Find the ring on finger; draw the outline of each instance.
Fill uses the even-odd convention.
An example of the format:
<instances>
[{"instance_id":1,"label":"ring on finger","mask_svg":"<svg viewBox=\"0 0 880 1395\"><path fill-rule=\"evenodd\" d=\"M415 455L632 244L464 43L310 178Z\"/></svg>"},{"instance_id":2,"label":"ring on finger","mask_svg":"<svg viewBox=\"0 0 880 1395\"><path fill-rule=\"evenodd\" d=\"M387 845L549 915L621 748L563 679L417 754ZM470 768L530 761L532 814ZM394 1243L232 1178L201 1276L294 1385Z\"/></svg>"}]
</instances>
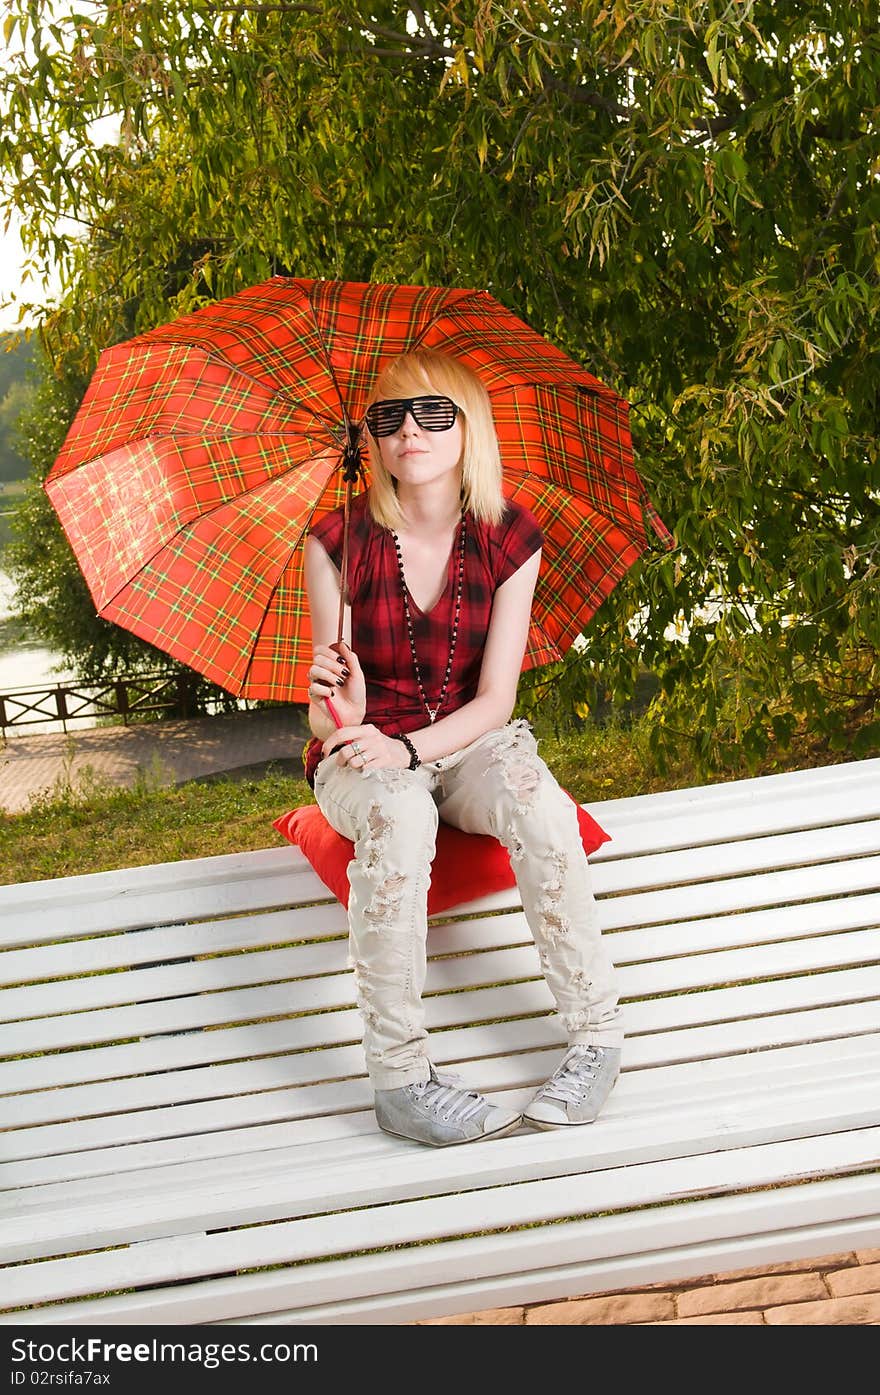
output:
<instances>
[{"instance_id":1,"label":"ring on finger","mask_svg":"<svg viewBox=\"0 0 880 1395\"><path fill-rule=\"evenodd\" d=\"M356 741L352 743L352 749L355 755L361 755L361 748L360 743Z\"/></svg>"}]
</instances>

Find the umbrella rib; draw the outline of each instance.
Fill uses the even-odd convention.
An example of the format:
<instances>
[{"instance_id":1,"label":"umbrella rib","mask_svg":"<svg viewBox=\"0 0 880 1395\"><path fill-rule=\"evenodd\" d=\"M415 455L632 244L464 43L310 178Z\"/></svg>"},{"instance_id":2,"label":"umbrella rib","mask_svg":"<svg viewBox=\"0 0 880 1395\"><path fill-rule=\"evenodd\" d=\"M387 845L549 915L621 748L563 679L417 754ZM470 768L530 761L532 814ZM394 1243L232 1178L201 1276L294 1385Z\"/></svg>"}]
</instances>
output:
<instances>
[{"instance_id":1,"label":"umbrella rib","mask_svg":"<svg viewBox=\"0 0 880 1395\"><path fill-rule=\"evenodd\" d=\"M460 308L467 306L469 302L478 300L482 296L489 293L478 289L474 289L463 295L450 306L445 303L441 313L452 317ZM439 317L435 315L427 321L418 335L413 341L412 346L416 350L422 343L426 334L435 326Z\"/></svg>"},{"instance_id":2,"label":"umbrella rib","mask_svg":"<svg viewBox=\"0 0 880 1395\"><path fill-rule=\"evenodd\" d=\"M314 304L309 294L307 300L316 338L319 345L326 370L337 396L345 424L347 436L350 422L348 410L342 396L337 378L332 366L327 345L319 327Z\"/></svg>"},{"instance_id":3,"label":"umbrella rib","mask_svg":"<svg viewBox=\"0 0 880 1395\"><path fill-rule=\"evenodd\" d=\"M216 363L242 380L262 391L266 391L267 386L265 382L236 365L232 365L221 355L215 352L212 348L199 345L200 350L208 360ZM299 407L318 421L330 426L331 430L337 430L336 422L329 416L325 416L303 401L296 399ZM272 396L285 396L294 391L293 387L273 385ZM338 396L339 394L338 385L324 354L324 362ZM193 347L184 342L184 347ZM345 410L340 398L340 407ZM321 346L323 352L324 346L322 340ZM171 343L178 342L170 339Z\"/></svg>"},{"instance_id":4,"label":"umbrella rib","mask_svg":"<svg viewBox=\"0 0 880 1395\"><path fill-rule=\"evenodd\" d=\"M143 559L138 571L121 582L116 591L103 602L101 613L131 584L132 580L154 562L155 558L185 532L193 524L210 518L222 509L228 507L241 495L219 500L213 507L203 509L191 518L185 520L171 533L162 539L150 557ZM321 453L309 457L307 461L300 462L297 468L301 470L305 465L314 463L322 458ZM271 476L261 484L269 485L285 475ZM309 512L309 520L313 516L318 500ZM326 451L328 455L336 447L328 447ZM291 552L300 544L298 540ZM252 494L257 491L245 491Z\"/></svg>"},{"instance_id":5,"label":"umbrella rib","mask_svg":"<svg viewBox=\"0 0 880 1395\"><path fill-rule=\"evenodd\" d=\"M289 548L274 584L263 609L261 624L254 629L253 637L244 667L241 685L242 689L246 686L249 674L254 661L255 653L266 618L278 593L282 579L287 572L291 560L297 552L314 516L319 500L316 501L304 522L297 540Z\"/></svg>"},{"instance_id":6,"label":"umbrella rib","mask_svg":"<svg viewBox=\"0 0 880 1395\"><path fill-rule=\"evenodd\" d=\"M275 436L283 440L290 438L297 441L301 441L307 428L280 428L271 432L259 427L246 431L231 429L212 430L207 428L196 430L187 430L178 432L171 430L150 431L140 439L158 442L177 442L192 440L218 443L252 439L253 437L268 438ZM328 443L328 448L340 449L338 441L335 437Z\"/></svg>"}]
</instances>

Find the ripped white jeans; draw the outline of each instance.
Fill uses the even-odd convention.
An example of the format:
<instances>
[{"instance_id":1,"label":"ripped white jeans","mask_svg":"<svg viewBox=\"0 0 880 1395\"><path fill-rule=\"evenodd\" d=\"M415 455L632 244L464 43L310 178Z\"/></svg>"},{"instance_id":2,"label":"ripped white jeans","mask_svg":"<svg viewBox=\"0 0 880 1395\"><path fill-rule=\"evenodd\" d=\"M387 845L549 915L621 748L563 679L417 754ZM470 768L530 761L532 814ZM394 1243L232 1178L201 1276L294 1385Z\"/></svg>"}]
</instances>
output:
<instances>
[{"instance_id":1,"label":"ripped white jeans","mask_svg":"<svg viewBox=\"0 0 880 1395\"><path fill-rule=\"evenodd\" d=\"M612 962L603 942L575 806L539 755L527 722L516 721L485 734L456 753L422 765L415 771L387 768L366 774L325 757L315 776L315 799L331 826L355 843L355 858L348 866L350 954L364 1027L363 1041L368 1072L374 1089L391 1089L428 1079L427 1034L422 1003L427 953L427 893L439 818L467 832L494 834L508 850L528 923L539 952L541 966L570 1043L621 1046L623 1035Z\"/></svg>"}]
</instances>

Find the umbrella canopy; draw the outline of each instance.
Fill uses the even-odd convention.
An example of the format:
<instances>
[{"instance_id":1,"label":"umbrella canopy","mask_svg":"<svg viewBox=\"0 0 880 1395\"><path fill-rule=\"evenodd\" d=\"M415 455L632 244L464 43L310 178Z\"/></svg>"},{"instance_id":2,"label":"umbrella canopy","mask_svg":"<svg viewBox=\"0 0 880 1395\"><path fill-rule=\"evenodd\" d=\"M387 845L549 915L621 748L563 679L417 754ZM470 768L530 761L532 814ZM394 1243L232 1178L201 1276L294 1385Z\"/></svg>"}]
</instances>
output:
<instances>
[{"instance_id":1,"label":"umbrella canopy","mask_svg":"<svg viewBox=\"0 0 880 1395\"><path fill-rule=\"evenodd\" d=\"M622 576L648 547L648 529L670 541L634 467L627 403L484 291L277 277L104 351L45 488L68 536L100 615L135 633L239 697L307 701L310 638L300 543L315 518L345 501L369 392L390 358L417 347L449 353L474 368L489 392L500 442L506 494L531 509L545 532L545 546L524 667L560 659Z\"/></svg>"}]
</instances>

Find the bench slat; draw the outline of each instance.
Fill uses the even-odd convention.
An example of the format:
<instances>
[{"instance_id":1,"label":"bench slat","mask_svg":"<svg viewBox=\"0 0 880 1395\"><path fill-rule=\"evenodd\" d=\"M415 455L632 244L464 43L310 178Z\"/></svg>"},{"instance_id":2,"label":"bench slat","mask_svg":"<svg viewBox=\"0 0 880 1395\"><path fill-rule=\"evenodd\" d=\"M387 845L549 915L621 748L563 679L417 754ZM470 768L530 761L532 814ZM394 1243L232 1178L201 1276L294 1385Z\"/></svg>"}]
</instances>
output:
<instances>
[{"instance_id":1,"label":"bench slat","mask_svg":"<svg viewBox=\"0 0 880 1395\"><path fill-rule=\"evenodd\" d=\"M794 832L756 838L722 841L725 831L722 827L714 830L719 840L708 845L609 861L594 868L593 882L597 895L606 895L702 882L710 882L791 868L821 870L829 863L876 854L880 851L880 819L872 819L846 826Z\"/></svg>"},{"instance_id":2,"label":"bench slat","mask_svg":"<svg viewBox=\"0 0 880 1395\"><path fill-rule=\"evenodd\" d=\"M166 962L241 949L250 950L337 935L347 939L343 908L337 905L280 913L256 914L225 921L132 932L0 954L0 972L6 972L6 983L36 982L61 977L85 975L116 968ZM880 893L865 893L843 897L704 918L615 932L614 953L617 964L703 951L880 925ZM531 937L521 909L461 921L432 922L428 941L429 957L529 942ZM335 950L327 950L328 962Z\"/></svg>"},{"instance_id":3,"label":"bench slat","mask_svg":"<svg viewBox=\"0 0 880 1395\"><path fill-rule=\"evenodd\" d=\"M4 1209L0 1261L7 1263L162 1236L181 1227L203 1231L325 1212L541 1179L552 1148L554 1176L570 1176L711 1152L722 1135L728 1149L864 1128L872 1123L880 1084L880 1061L872 1073L831 1083L813 1081L779 1098L771 1078L752 1098L723 1106L716 1100L705 1100L702 1112L666 1113L656 1118L649 1139L640 1121L609 1118L601 1129L549 1143L530 1131L499 1150L480 1150L463 1179L460 1162L445 1150L397 1149L359 1142L344 1151L338 1142L331 1147L293 1148L210 1166L163 1168L148 1174L133 1174L119 1182L37 1189Z\"/></svg>"},{"instance_id":4,"label":"bench slat","mask_svg":"<svg viewBox=\"0 0 880 1395\"><path fill-rule=\"evenodd\" d=\"M171 1133L216 1129L218 1098L224 1098L223 1121L230 1126L331 1111L363 1108L373 1103L358 1047L307 1053L308 1065L298 1055L271 1059L273 1089L267 1089L267 1073L261 1062L203 1071L201 1097L209 1092L209 1101L187 1104L193 1093L191 1081L181 1082L175 1074L140 1077L106 1086L83 1086L14 1097L19 1127L5 1136L3 1154L10 1159L43 1152L87 1147L102 1139L107 1142L159 1136L170 1127ZM876 1028L878 1018L875 992L859 1003L857 982L851 976L841 1006L773 1012L769 995L754 1018L661 1031L655 1003L646 1034L631 1033L625 1058L632 1068L747 1049L751 1050L843 1035L857 1035ZM481 1063L479 1074L472 1070L476 1085L482 1081L486 1057L563 1044L555 1019L549 1017L436 1033L431 1055L443 1068L464 1061ZM232 1072L241 1092L238 1096L228 1089ZM319 1080L333 1080L330 1086L315 1087ZM227 1090L223 1089L221 1070L227 1074ZM29 1122L44 1129L24 1129Z\"/></svg>"},{"instance_id":5,"label":"bench slat","mask_svg":"<svg viewBox=\"0 0 880 1395\"><path fill-rule=\"evenodd\" d=\"M700 918L712 910L716 914L756 909L769 905L781 906L814 897L828 898L862 892L876 892L880 879L880 857L867 856L814 868L801 868L752 876L742 876L648 892L634 892L625 896L609 897L601 901L601 917L604 928L610 932L627 927ZM0 994L0 1003L15 989L8 989ZM528 932L521 929L516 938L524 939ZM11 1054L5 1046L0 1046L0 1054Z\"/></svg>"},{"instance_id":6,"label":"bench slat","mask_svg":"<svg viewBox=\"0 0 880 1395\"><path fill-rule=\"evenodd\" d=\"M751 1263L778 1263L780 1258L810 1258L842 1248L868 1248L875 1242L880 1222L880 1186L876 1177L851 1176L792 1186L779 1191L744 1193L688 1202L685 1239L681 1235L681 1208L668 1207L565 1223L545 1228L459 1240L384 1254L379 1276L374 1255L253 1273L45 1307L15 1316L19 1323L78 1324L87 1321L160 1324L402 1322L578 1293L606 1291L638 1283L700 1275Z\"/></svg>"},{"instance_id":7,"label":"bench slat","mask_svg":"<svg viewBox=\"0 0 880 1395\"><path fill-rule=\"evenodd\" d=\"M341 1114L317 1114L313 1117L158 1139L154 1141L85 1148L78 1152L56 1152L0 1163L0 1188L21 1189L65 1180L96 1177L195 1160L202 1166L206 1161L296 1145L369 1137L383 1140L371 1106ZM729 1097L753 1092L768 1069L775 1079L797 1087L804 1079L815 1080L818 1071L831 1071L842 1078L871 1069L880 1055L880 1032L858 1036L827 1039L739 1054L684 1061L657 1067L642 1059L638 1069L628 1066L603 1118L618 1113L621 1094L641 1118L672 1107L682 1109L706 1096ZM482 1088L505 1100L512 1099L514 1090L523 1095L522 1081L541 1082L551 1073L559 1054L558 1046L501 1058L496 1057L479 1064Z\"/></svg>"},{"instance_id":8,"label":"bench slat","mask_svg":"<svg viewBox=\"0 0 880 1395\"><path fill-rule=\"evenodd\" d=\"M741 986L714 989L625 1004L625 1024L629 1035L785 1011L802 1011L813 1007L868 1000L880 997L880 967L873 966L750 984L746 994ZM338 1039L335 1022L327 1024L329 1015L322 1013L298 1022L303 1031L310 1024L316 1048L239 1064L214 1064L200 1079L192 1070L186 1073L194 1093L200 1096L212 1077L218 1083L235 1078L236 1072L249 1072L250 1087L261 1072L279 1084L287 1084L285 1061L312 1078L343 1077L358 1073L359 1047L327 1045ZM553 1003L543 979L463 994L440 995L426 999L426 1017L429 1029L438 1033L439 1059L443 1059L443 1029L492 1018L550 1012ZM89 1091L94 1090L106 1109L108 1101L100 1081L96 1086L86 1085L37 1093L53 1096L61 1107L70 1107L74 1117L85 1110ZM140 1089L162 1090L162 1076L155 1074L124 1081L121 1089L130 1091L129 1103ZM10 1106L18 1122L26 1122L28 1096L11 1097Z\"/></svg>"},{"instance_id":9,"label":"bench slat","mask_svg":"<svg viewBox=\"0 0 880 1395\"><path fill-rule=\"evenodd\" d=\"M852 826L862 820L877 818L880 813L880 792L877 785L864 781L818 797L763 802L738 800L722 807L705 806L686 812L656 810L654 819L646 820L644 807L632 818L621 817L604 805L589 805L590 812L600 820L611 840L590 856L593 862L604 863L645 854L700 847L717 842L770 836L802 830L828 829L832 826Z\"/></svg>"},{"instance_id":10,"label":"bench slat","mask_svg":"<svg viewBox=\"0 0 880 1395\"><path fill-rule=\"evenodd\" d=\"M62 941L58 943L0 952L0 982L4 985L72 977L109 970L241 950L254 950L276 945L323 939L327 936L348 936L345 909L337 902L272 912L258 912L233 918L193 922Z\"/></svg>"},{"instance_id":11,"label":"bench slat","mask_svg":"<svg viewBox=\"0 0 880 1395\"><path fill-rule=\"evenodd\" d=\"M713 784L607 800L593 807L601 808L603 817L618 823L643 818L647 808L653 810L664 821L683 811L714 813L721 809L740 806L756 809L772 804L788 804L804 800L819 821L824 801L835 792L844 792L865 785L876 787L880 779L880 759L867 759L749 778L717 782ZM818 807L812 811L814 801Z\"/></svg>"},{"instance_id":12,"label":"bench slat","mask_svg":"<svg viewBox=\"0 0 880 1395\"><path fill-rule=\"evenodd\" d=\"M626 1070L602 1120L636 1112L641 1120L668 1113L698 1110L750 1097L760 1088L782 1091L815 1090L827 1075L844 1082L869 1076L879 1067L880 1032L724 1057ZM493 1058L481 1063L481 1086L495 1097L502 1093L505 1102L529 1098L532 1087L523 1088L523 1081L541 1081L558 1054L552 1047L510 1058ZM380 1132L371 1108L352 1115L337 1116L346 1129L323 1130L318 1138L311 1137L304 1119L287 1141L294 1145L314 1144L317 1151L343 1137L364 1144L364 1135L369 1136L370 1144L396 1156L400 1147ZM0 1175L5 1190L0 1194L0 1213L28 1197L9 1180L14 1169L5 1164ZM247 1154L255 1156L261 1151L255 1130L239 1130L239 1138L248 1140ZM206 1176L204 1159L191 1163L199 1178ZM310 1121L333 1125L337 1120L326 1114ZM224 1153L211 1154L219 1168L225 1167ZM217 1137L212 1134L200 1140L204 1149ZM599 1131L590 1129L585 1136L594 1141ZM180 1160L190 1163L188 1155L180 1154ZM265 1130L268 1139L279 1133Z\"/></svg>"},{"instance_id":13,"label":"bench slat","mask_svg":"<svg viewBox=\"0 0 880 1395\"><path fill-rule=\"evenodd\" d=\"M832 1252L849 1236L880 1246L880 955L880 760L589 805L613 839L591 858L600 911L624 1000L625 1073L593 1129L516 1135L472 1149L429 1150L384 1136L375 1123L348 963L346 916L293 847L0 889L0 1111L0 1285L13 1308L0 1322L25 1321L318 1322L402 1321L485 1306L494 1294L593 1291L604 1273L659 1274L722 1253L745 1257L771 1242L792 1249L827 1230ZM515 887L436 917L430 931L426 1008L433 1059L500 1101L521 1109L565 1049Z\"/></svg>"},{"instance_id":14,"label":"bench slat","mask_svg":"<svg viewBox=\"0 0 880 1395\"><path fill-rule=\"evenodd\" d=\"M339 1022L328 1016L328 1009L347 1008L353 1001L351 974L341 971L331 976L218 991L13 1022L0 1026L0 1057L172 1032L306 1012L321 1015L311 1025L330 1034L322 1040L332 1040ZM543 980L496 989L476 987L467 1002L468 1009L485 1017L519 1015L546 1010L553 1003ZM699 961L704 957L697 955L652 966L623 965L618 972L622 997L637 997L651 991L659 976L667 986L674 974L680 987L701 987L713 981L711 972L704 973ZM729 974L724 966L718 971L723 981L735 976L760 977L763 962L769 963L768 974L781 962L794 971L798 965L789 944L762 946L746 951L732 950L707 957L709 972L715 965L747 966ZM856 951L856 962L875 959L874 935L868 930L802 941L806 966L812 968L810 954L823 966L839 949L842 963L846 963L849 947L864 937L865 951ZM519 978L540 973L535 949L530 946L506 952L511 971L503 977ZM455 977L456 960L432 961L428 991L442 993L442 973ZM476 974L484 957L476 954L466 971ZM740 993L745 1013L753 1011L746 1001L754 990ZM492 955L490 981L496 980L498 960ZM435 1012L436 998L428 1000Z\"/></svg>"},{"instance_id":15,"label":"bench slat","mask_svg":"<svg viewBox=\"0 0 880 1395\"><path fill-rule=\"evenodd\" d=\"M209 1039L199 1033L180 1034L169 1038L81 1050L75 1055L59 1052L0 1064L0 1091L23 1091L176 1066L181 1067L251 1055L278 1053L313 1043L303 1040L301 1024L288 1020L249 1027L214 1030ZM793 906L615 933L613 951L617 964L765 942L770 943L880 924L880 893ZM520 918L503 917L508 927L495 934L492 919L434 927L430 934L430 952L451 953L472 942L474 949L516 939L515 925L525 925L520 912ZM339 1022L340 1034L349 1039L359 1032L355 1018Z\"/></svg>"},{"instance_id":16,"label":"bench slat","mask_svg":"<svg viewBox=\"0 0 880 1395\"><path fill-rule=\"evenodd\" d=\"M876 1166L880 1151L880 1127L641 1164L590 1174L589 1187L574 1188L569 1177L540 1180L445 1197L422 1199L345 1212L345 1247L351 1253L500 1229L505 1226L554 1222L579 1215L657 1205L675 1198L789 1183ZM168 1282L271 1264L299 1262L336 1255L342 1238L335 1215L323 1215L206 1235L194 1232L107 1251L97 1258L85 1255L35 1262L0 1273L0 1303L3 1307L77 1296L92 1289L98 1272L102 1289ZM497 1148L490 1140L480 1147Z\"/></svg>"},{"instance_id":17,"label":"bench slat","mask_svg":"<svg viewBox=\"0 0 880 1395\"><path fill-rule=\"evenodd\" d=\"M370 1288L366 1269L360 1275L364 1297L305 1308L286 1308L259 1316L225 1317L243 1327L256 1324L315 1325L411 1323L431 1318L569 1297L573 1294L598 1294L751 1268L759 1270L788 1261L813 1259L831 1253L872 1249L880 1231L880 1217L876 1214L858 1219L781 1227L777 1216L770 1235L746 1229L748 1217L742 1210L731 1210L729 1203L744 1199L724 1197L708 1204L712 1213L700 1212L699 1223L707 1228L737 1224L741 1232L723 1240L681 1242L670 1227L668 1248L642 1249L644 1228L626 1228L623 1216L615 1235L605 1234L612 1254L595 1260L561 1266L552 1264L553 1252L546 1239L542 1257L546 1267L494 1276L425 1287L425 1273L410 1265L411 1283L381 1295ZM247 1289L242 1282L257 1276L249 1275L230 1283L234 1296L223 1303L236 1313L247 1312L269 1285ZM220 1301L213 1286L206 1285L204 1299L212 1313ZM171 1294L170 1289L149 1295L153 1312ZM288 1281L286 1287L296 1287L303 1302L315 1293ZM853 1197L836 1196L837 1209L844 1211ZM193 1313L200 1298L197 1290L186 1310ZM281 1275L273 1288L277 1297L285 1288ZM615 1244L620 1247L629 1242L630 1253L614 1253ZM455 1263L451 1254L445 1258L450 1276ZM814 1183L812 1189L830 1187L831 1183ZM767 1214L752 1214L757 1222ZM657 1228L652 1224L649 1241Z\"/></svg>"},{"instance_id":18,"label":"bench slat","mask_svg":"<svg viewBox=\"0 0 880 1395\"><path fill-rule=\"evenodd\" d=\"M159 864L0 888L0 948L187 920L207 913L219 916L333 899L300 853L289 846L251 853L238 853L166 864Z\"/></svg>"},{"instance_id":19,"label":"bench slat","mask_svg":"<svg viewBox=\"0 0 880 1395\"><path fill-rule=\"evenodd\" d=\"M245 1124L232 1134L215 1132L217 1119L215 1104L180 1106L170 1111L158 1111L63 1125L13 1134L23 1159L45 1149L49 1170L63 1164L63 1150L82 1148L83 1166L89 1172L88 1153L103 1142L111 1145L154 1137L160 1149L181 1135L185 1146L194 1146L192 1131L202 1130L201 1149L220 1153L224 1146L240 1153L260 1144L252 1125L279 1119L286 1133L295 1130L296 1141L349 1136L373 1127L371 1092L364 1082L344 1082L329 1095L327 1087L309 1087L293 1096L274 1092L224 1104L223 1116L230 1129ZM695 1038L717 1050L758 1050L768 1034L763 1020L748 1033L739 1024L734 1038L728 1029L711 1028L676 1034L683 1048ZM831 1025L826 1014L798 1014L794 1019L786 1018L790 1036L781 1031L769 1033L773 1039L804 1041L828 1041L830 1057L837 1043L826 1033ZM496 1060L483 1062L478 1072L468 1072L473 1082L488 1092L514 1078ZM838 1030L864 1030L877 1023L875 1010L839 1009L836 1015ZM641 1068L670 1054L657 1050L657 1037L637 1038L628 1054ZM548 1074L559 1054L558 1045L553 1052L545 1052L546 1066L525 1068L533 1086ZM316 1105L327 1110L351 1110L309 1117L309 1110ZM515 1069L519 1059L511 1056L506 1064ZM792 1034L792 1021L797 1022L801 1035Z\"/></svg>"},{"instance_id":20,"label":"bench slat","mask_svg":"<svg viewBox=\"0 0 880 1395\"><path fill-rule=\"evenodd\" d=\"M353 982L347 964L347 942L334 943L213 958L8 990L1 995L6 1022L121 1004L133 1004L279 982L290 983L289 1012L354 1004ZM653 993L786 973L794 966L804 972L867 962L878 957L875 926L868 930L847 932L790 942L664 958L663 964L632 965L633 954L625 951L625 932L615 935L609 946L618 968L621 996L638 996L647 975ZM454 991L540 975L536 948L530 944L430 960L426 982L426 993ZM529 934L524 917L518 926L520 933ZM29 1039L25 1029L19 1039L20 1045ZM40 1031L33 1020L30 1031ZM662 933L653 937L662 944Z\"/></svg>"},{"instance_id":21,"label":"bench slat","mask_svg":"<svg viewBox=\"0 0 880 1395\"><path fill-rule=\"evenodd\" d=\"M349 978L343 973L330 980L315 979L198 995L53 1017L38 1018L0 1026L0 1051L3 1055L88 1045L226 1024L246 1023L308 1011L312 1015L300 1018L301 1042L321 1043L360 1038L360 1032L328 1007L345 1009L351 998ZM782 985L759 983L735 990L734 998L720 988L680 999L683 1018L691 1023L702 1010L720 1017L778 1010L778 1003L791 996L792 1006L804 1007L841 1000L834 992L849 993L859 998L880 995L876 968L871 967L844 980L834 972L790 978ZM498 988L475 988L468 993L443 993L425 998L425 1015L432 1028L502 1017L517 1017L547 1011L553 1004L545 981L533 980L506 984ZM632 1002L626 1010L625 1026L632 1030L648 1030L639 1026L651 1004ZM619 976L623 983L636 972L636 967L624 967ZM760 953L772 953L766 946L753 956L756 965Z\"/></svg>"},{"instance_id":22,"label":"bench slat","mask_svg":"<svg viewBox=\"0 0 880 1395\"><path fill-rule=\"evenodd\" d=\"M796 869L671 888L608 898L601 903L601 921L604 929L613 930L630 926L682 920L770 906L780 906L818 898L863 892L875 892L880 884L880 857L866 857L810 868Z\"/></svg>"}]
</instances>

